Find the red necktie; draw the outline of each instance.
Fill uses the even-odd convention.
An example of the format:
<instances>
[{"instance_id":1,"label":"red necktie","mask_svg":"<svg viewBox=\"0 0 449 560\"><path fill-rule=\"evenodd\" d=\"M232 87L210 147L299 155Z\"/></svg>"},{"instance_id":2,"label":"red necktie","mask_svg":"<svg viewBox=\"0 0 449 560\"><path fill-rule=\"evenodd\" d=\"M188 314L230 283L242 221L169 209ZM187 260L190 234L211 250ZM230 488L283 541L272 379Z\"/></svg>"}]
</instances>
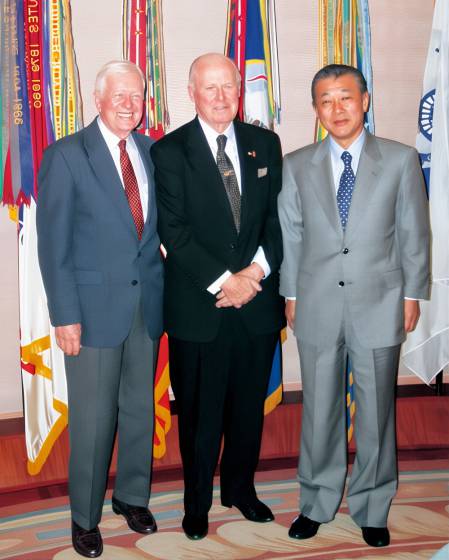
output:
<instances>
[{"instance_id":1,"label":"red necktie","mask_svg":"<svg viewBox=\"0 0 449 560\"><path fill-rule=\"evenodd\" d=\"M122 173L123 181L125 188L125 192L135 224L139 240L141 239L144 227L144 223L142 207L140 197L137 180L128 154L126 150L126 140L122 139L118 144L120 151L120 162Z\"/></svg>"}]
</instances>

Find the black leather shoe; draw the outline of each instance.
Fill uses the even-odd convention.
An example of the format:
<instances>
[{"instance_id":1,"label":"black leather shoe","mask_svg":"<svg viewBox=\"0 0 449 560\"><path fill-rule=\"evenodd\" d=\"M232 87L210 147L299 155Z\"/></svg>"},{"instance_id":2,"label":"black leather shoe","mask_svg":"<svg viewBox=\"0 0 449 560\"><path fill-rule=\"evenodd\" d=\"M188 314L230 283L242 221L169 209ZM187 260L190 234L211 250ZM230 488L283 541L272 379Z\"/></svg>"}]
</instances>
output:
<instances>
[{"instance_id":1,"label":"black leather shoe","mask_svg":"<svg viewBox=\"0 0 449 560\"><path fill-rule=\"evenodd\" d=\"M254 498L245 502L234 502L232 503L222 499L222 505L226 507L231 507L233 506L240 510L243 516L250 521L262 523L267 522L274 520L274 516L272 512L268 506L262 502L258 498Z\"/></svg>"},{"instance_id":2,"label":"black leather shoe","mask_svg":"<svg viewBox=\"0 0 449 560\"><path fill-rule=\"evenodd\" d=\"M300 514L293 522L288 533L291 538L300 539L307 539L315 536L321 523L310 519L302 514Z\"/></svg>"},{"instance_id":3,"label":"black leather shoe","mask_svg":"<svg viewBox=\"0 0 449 560\"><path fill-rule=\"evenodd\" d=\"M124 503L113 497L112 500L112 509L114 513L118 515L120 514L124 516L130 529L141 534L150 534L157 531L157 527L155 519L149 509L141 506L135 506Z\"/></svg>"},{"instance_id":4,"label":"black leather shoe","mask_svg":"<svg viewBox=\"0 0 449 560\"><path fill-rule=\"evenodd\" d=\"M389 531L387 527L378 528L376 527L362 527L362 535L365 541L369 546L376 547L384 547L390 545L390 536Z\"/></svg>"},{"instance_id":5,"label":"black leather shoe","mask_svg":"<svg viewBox=\"0 0 449 560\"><path fill-rule=\"evenodd\" d=\"M97 526L90 530L86 530L81 527L72 520L72 541L73 547L78 554L88 558L95 558L100 556L103 551L103 544L101 534Z\"/></svg>"},{"instance_id":6,"label":"black leather shoe","mask_svg":"<svg viewBox=\"0 0 449 560\"><path fill-rule=\"evenodd\" d=\"M199 540L204 538L208 533L208 514L196 516L189 514L185 514L182 522L182 526L185 533L188 538L192 540Z\"/></svg>"}]
</instances>

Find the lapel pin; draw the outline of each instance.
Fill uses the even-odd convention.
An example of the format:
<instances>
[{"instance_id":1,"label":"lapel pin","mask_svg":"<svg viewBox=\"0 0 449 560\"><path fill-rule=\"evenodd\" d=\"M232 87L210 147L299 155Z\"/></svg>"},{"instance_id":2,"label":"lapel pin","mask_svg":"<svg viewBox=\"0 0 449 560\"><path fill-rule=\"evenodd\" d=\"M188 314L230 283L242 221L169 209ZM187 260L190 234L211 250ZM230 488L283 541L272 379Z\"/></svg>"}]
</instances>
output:
<instances>
[{"instance_id":1,"label":"lapel pin","mask_svg":"<svg viewBox=\"0 0 449 560\"><path fill-rule=\"evenodd\" d=\"M254 158L256 157L256 152L254 149L253 151L249 151L248 154L250 156Z\"/></svg>"}]
</instances>

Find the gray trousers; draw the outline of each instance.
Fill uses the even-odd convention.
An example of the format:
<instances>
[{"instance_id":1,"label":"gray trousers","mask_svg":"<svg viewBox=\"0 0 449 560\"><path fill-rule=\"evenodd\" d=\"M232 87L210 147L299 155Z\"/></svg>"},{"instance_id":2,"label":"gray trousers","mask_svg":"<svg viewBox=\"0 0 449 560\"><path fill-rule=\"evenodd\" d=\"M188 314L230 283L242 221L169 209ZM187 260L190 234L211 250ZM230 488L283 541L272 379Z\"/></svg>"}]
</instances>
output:
<instances>
[{"instance_id":1,"label":"gray trousers","mask_svg":"<svg viewBox=\"0 0 449 560\"><path fill-rule=\"evenodd\" d=\"M82 347L79 356L66 356L65 360L68 391L70 448L69 473L69 490L72 519L84 529L91 529L100 522L115 434L118 429L118 458L114 497L129 504L146 507L149 502L153 436L153 383L158 344L150 339L143 321L142 309L139 303L129 335L120 346L109 348Z\"/></svg>"},{"instance_id":2,"label":"gray trousers","mask_svg":"<svg viewBox=\"0 0 449 560\"><path fill-rule=\"evenodd\" d=\"M348 488L347 501L351 516L358 526L386 527L389 508L397 488L397 472L394 397L400 350L400 346L370 349L360 345L350 325L342 325L341 335L337 343L326 347L318 347L298 340L303 388L303 411L299 468L300 494L300 511L309 518L322 523L330 521L334 518L342 499L347 471L347 446L345 365L347 354L351 360L355 391L356 413L355 418L356 456Z\"/></svg>"}]
</instances>

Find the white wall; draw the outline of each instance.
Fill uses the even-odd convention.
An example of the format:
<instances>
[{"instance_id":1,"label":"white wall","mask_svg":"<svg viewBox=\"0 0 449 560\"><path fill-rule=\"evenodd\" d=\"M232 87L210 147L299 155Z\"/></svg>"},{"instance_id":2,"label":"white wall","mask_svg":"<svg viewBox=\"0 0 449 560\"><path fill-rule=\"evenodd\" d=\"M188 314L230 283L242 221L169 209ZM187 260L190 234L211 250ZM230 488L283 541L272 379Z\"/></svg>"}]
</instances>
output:
<instances>
[{"instance_id":1,"label":"white wall","mask_svg":"<svg viewBox=\"0 0 449 560\"><path fill-rule=\"evenodd\" d=\"M433 7L433 0L372 0L370 4L371 16L374 78L374 109L377 134L413 144L415 135L422 78L429 37ZM284 153L313 141L314 119L310 101L310 82L318 67L317 26L317 0L277 0L277 14L282 103L282 121L277 130L281 137ZM207 51L223 51L225 31L227 0L163 0L165 50L171 130L191 119L195 113L186 93L188 68L193 58ZM72 0L73 31L83 97L85 124L96 115L91 94L96 71L105 61L121 57L121 0ZM18 361L17 278L17 262L14 226L7 222L5 210L0 212L0 246L3 268L0 285L0 412L20 411L21 405ZM299 379L295 344L291 335L284 349L285 376L292 388Z\"/></svg>"}]
</instances>

